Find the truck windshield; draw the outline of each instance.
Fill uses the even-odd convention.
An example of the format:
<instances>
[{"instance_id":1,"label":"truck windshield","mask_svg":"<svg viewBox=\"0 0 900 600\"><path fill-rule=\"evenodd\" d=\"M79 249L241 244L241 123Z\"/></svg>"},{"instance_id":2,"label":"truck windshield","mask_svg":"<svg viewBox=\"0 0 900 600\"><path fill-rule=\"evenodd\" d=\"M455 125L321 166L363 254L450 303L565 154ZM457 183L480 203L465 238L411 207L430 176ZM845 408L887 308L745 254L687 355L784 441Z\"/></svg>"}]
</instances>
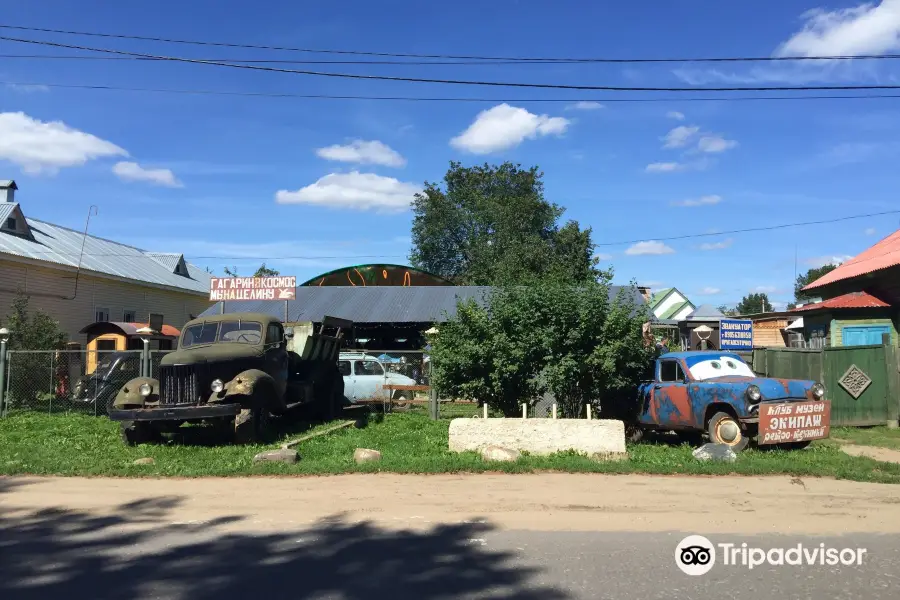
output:
<instances>
[{"instance_id":1,"label":"truck windshield","mask_svg":"<svg viewBox=\"0 0 900 600\"><path fill-rule=\"evenodd\" d=\"M733 355L723 355L719 356L711 355L696 357L691 357L686 360L687 365L691 374L694 379L699 381L721 377L730 376L756 377L752 370L740 357Z\"/></svg>"},{"instance_id":2,"label":"truck windshield","mask_svg":"<svg viewBox=\"0 0 900 600\"><path fill-rule=\"evenodd\" d=\"M217 343L229 343L258 344L261 339L262 328L260 323L245 321L227 321L219 323L201 323L186 328L182 340L181 348L187 348L193 346Z\"/></svg>"}]
</instances>

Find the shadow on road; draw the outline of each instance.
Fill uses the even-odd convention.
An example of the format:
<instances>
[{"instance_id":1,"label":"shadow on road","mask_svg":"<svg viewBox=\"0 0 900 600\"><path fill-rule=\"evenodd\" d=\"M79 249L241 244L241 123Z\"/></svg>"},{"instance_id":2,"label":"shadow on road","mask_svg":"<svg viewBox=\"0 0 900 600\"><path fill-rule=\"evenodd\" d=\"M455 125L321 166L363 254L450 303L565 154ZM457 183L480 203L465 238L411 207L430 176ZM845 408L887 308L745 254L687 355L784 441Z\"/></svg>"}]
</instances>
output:
<instances>
[{"instance_id":1,"label":"shadow on road","mask_svg":"<svg viewBox=\"0 0 900 600\"><path fill-rule=\"evenodd\" d=\"M563 591L536 583L540 569L513 564L514 554L487 549L476 542L493 528L485 524L443 525L427 531L397 531L381 529L369 523L349 523L340 515L303 530L262 533L224 531L222 526L242 519L235 517L200 523L178 523L181 497L148 498L122 506L111 516L56 509L5 515L0 540L0 598L27 600L47 598L125 600L144 598L188 598L192 600L335 598L355 600L416 598L509 598L552 600L570 597Z\"/></svg>"}]
</instances>

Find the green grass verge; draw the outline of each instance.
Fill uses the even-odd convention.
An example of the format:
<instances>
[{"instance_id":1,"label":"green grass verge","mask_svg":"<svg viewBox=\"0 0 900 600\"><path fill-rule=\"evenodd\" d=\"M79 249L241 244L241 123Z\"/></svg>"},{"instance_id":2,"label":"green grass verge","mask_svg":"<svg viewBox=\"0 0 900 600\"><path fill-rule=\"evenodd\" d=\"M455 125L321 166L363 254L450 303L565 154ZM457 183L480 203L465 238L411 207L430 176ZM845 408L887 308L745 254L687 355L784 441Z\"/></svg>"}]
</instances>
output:
<instances>
[{"instance_id":1,"label":"green grass verge","mask_svg":"<svg viewBox=\"0 0 900 600\"><path fill-rule=\"evenodd\" d=\"M831 433L831 438L838 441L851 443L861 445L874 446L891 449L900 450L900 428L890 429L884 426L876 426L878 427L854 428L848 427L832 428Z\"/></svg>"},{"instance_id":2,"label":"green grass verge","mask_svg":"<svg viewBox=\"0 0 900 600\"><path fill-rule=\"evenodd\" d=\"M733 463L702 463L691 457L691 446L645 443L629 447L630 461L596 462L573 453L562 453L548 457L523 456L517 463L484 463L476 453L452 453L448 451L448 420L431 421L421 409L406 413L391 414L360 429L343 429L303 443L298 447L302 460L295 464L252 464L251 459L256 453L298 436L300 428L295 424L279 432L279 440L264 446L216 446L169 444L128 447L119 440L117 424L103 418L79 415L16 414L0 421L0 474L27 474L81 476L186 476L306 475L360 472L439 473L497 471L520 473L542 471L620 473L719 475L723 474L818 476L886 483L900 483L900 465L845 455L834 443L813 444L809 449L795 452L747 450ZM356 447L374 448L384 453L382 462L356 465L351 458ZM131 462L142 457L154 457L154 465L136 466Z\"/></svg>"}]
</instances>

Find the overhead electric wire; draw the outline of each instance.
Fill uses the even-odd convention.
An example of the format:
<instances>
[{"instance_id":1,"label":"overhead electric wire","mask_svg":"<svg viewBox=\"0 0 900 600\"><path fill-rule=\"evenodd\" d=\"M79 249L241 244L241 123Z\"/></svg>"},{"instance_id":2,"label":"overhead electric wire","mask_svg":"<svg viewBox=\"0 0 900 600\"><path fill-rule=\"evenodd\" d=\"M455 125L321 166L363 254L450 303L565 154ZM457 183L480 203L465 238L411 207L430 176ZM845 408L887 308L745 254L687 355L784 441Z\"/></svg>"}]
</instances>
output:
<instances>
[{"instance_id":1,"label":"overhead electric wire","mask_svg":"<svg viewBox=\"0 0 900 600\"><path fill-rule=\"evenodd\" d=\"M674 92L727 92L750 91L790 91L889 90L900 89L900 85L803 86L764 86L742 87L689 87L637 87L558 84L461 80L341 73L291 69L257 65L239 64L160 55L155 55L112 49L96 48L45 41L0 36L0 40L29 44L89 51L128 56L137 56L181 63L206 65L238 69L347 79L374 80L421 83L434 83L456 85L550 89L590 90L599 91Z\"/></svg>"},{"instance_id":2,"label":"overhead electric wire","mask_svg":"<svg viewBox=\"0 0 900 600\"><path fill-rule=\"evenodd\" d=\"M200 90L165 88L150 88L102 85L7 81L0 81L0 85L28 87L42 87L66 89L79 89L103 91L126 91L194 95L207 95L307 99L391 101L428 102L477 102L500 103L504 102L525 103L571 103L586 102L609 103L684 102L780 101L813 100L893 99L900 98L900 94L828 95L759 96L688 97L620 98L578 98L516 98L504 97L488 98L393 96L308 94L269 92L245 92L221 90Z\"/></svg>"},{"instance_id":3,"label":"overhead electric wire","mask_svg":"<svg viewBox=\"0 0 900 600\"><path fill-rule=\"evenodd\" d=\"M246 64L338 64L361 65L410 65L414 66L435 65L510 65L535 64L542 65L561 64L557 61L530 61L526 63L507 59L489 60L325 60L268 59L201 58L197 60ZM118 61L161 61L165 59L125 56L52 55L42 54L1 54L0 59L35 59L58 60L95 60Z\"/></svg>"},{"instance_id":4,"label":"overhead electric wire","mask_svg":"<svg viewBox=\"0 0 900 600\"><path fill-rule=\"evenodd\" d=\"M613 242L597 243L596 246L611 246L632 244L649 241L668 241L707 237L720 237L726 235L775 230L794 227L835 223L849 220L896 214L900 214L900 210L892 210L882 212L842 217L831 219L757 227L707 233L687 234L678 236L660 237L645 237L641 239Z\"/></svg>"},{"instance_id":5,"label":"overhead electric wire","mask_svg":"<svg viewBox=\"0 0 900 600\"><path fill-rule=\"evenodd\" d=\"M440 54L420 54L307 48L181 39L151 36L67 30L0 24L1 29L118 39L204 46L313 53L424 59L446 59L483 61L496 60L520 62L532 62L541 61L559 63L583 62L588 63L668 63L703 62L776 62L813 60L817 61L889 59L900 58L899 54L872 55L790 56L745 57L704 57L682 58L605 58L593 57L579 58L563 57L559 58L547 57L516 57Z\"/></svg>"}]
</instances>

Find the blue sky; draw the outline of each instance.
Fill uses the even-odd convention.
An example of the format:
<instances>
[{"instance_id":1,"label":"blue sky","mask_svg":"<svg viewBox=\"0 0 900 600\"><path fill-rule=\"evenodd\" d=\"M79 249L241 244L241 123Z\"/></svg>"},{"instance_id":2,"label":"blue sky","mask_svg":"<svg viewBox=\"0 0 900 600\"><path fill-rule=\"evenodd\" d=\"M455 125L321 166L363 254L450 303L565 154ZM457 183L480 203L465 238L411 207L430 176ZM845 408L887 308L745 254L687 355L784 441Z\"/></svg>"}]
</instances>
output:
<instances>
[{"instance_id":1,"label":"blue sky","mask_svg":"<svg viewBox=\"0 0 900 600\"><path fill-rule=\"evenodd\" d=\"M191 261L219 272L228 264L249 275L261 261L301 280L343 265L382 261L403 263L409 251L410 213L403 208L409 195L427 181L441 180L451 159L471 164L509 160L544 170L547 198L568 208L566 215L591 228L596 243L644 242L597 247L618 281L680 288L696 303L737 303L745 293L765 290L776 303L791 300L796 252L799 271L858 253L900 226L900 214L819 226L665 242L657 238L839 217L897 209L899 99L794 101L690 102L691 94L518 89L338 79L171 63L0 58L0 178L14 178L25 215L80 229L91 203L100 207L90 232L151 250L184 253ZM900 0L872 4L799 2L591 3L563 0L552 3L517 1L430 3L406 1L325 3L208 1L139 3L0 0L1 23L37 27L297 47L433 54L575 57L647 57L883 54L900 52ZM289 68L420 77L629 86L712 86L895 83L899 69L886 60L844 63L604 65L284 65ZM193 46L6 30L0 35L192 58L329 60L354 57ZM456 103L214 96L72 89L52 85L83 85L302 94L492 98L496 101ZM0 41L0 54L84 55L88 53ZM665 98L658 102L613 102L622 98Z\"/></svg>"}]
</instances>

